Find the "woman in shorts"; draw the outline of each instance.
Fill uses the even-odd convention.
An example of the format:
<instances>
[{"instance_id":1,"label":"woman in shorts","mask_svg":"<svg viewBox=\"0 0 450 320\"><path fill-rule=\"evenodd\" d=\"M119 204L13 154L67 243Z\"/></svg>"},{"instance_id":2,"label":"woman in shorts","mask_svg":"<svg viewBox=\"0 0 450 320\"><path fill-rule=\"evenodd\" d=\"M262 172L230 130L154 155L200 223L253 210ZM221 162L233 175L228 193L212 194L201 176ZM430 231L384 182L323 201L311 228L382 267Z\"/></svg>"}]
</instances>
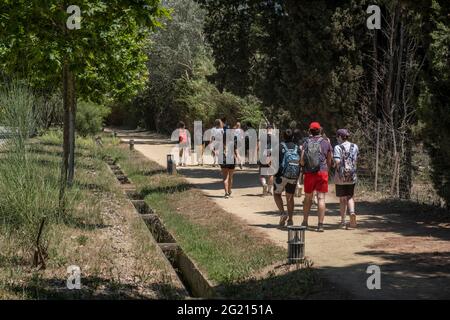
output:
<instances>
[{"instance_id":1,"label":"woman in shorts","mask_svg":"<svg viewBox=\"0 0 450 320\"><path fill-rule=\"evenodd\" d=\"M237 148L237 138L235 137L233 138L233 142L226 142L226 135L224 132L223 137L223 160L220 166L223 179L224 188L225 194L224 198L227 199L231 196L232 192L233 178L234 173L237 159L238 159ZM229 152L232 152L231 161L227 161L227 156Z\"/></svg>"}]
</instances>

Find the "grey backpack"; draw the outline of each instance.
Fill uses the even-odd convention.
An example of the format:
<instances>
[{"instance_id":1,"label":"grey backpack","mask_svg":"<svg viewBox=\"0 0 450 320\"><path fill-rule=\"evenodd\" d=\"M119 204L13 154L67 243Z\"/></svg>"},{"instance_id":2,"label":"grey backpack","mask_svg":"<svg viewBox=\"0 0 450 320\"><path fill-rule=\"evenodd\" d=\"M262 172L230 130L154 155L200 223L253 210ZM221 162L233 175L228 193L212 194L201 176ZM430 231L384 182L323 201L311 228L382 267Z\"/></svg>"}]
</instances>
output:
<instances>
[{"instance_id":1,"label":"grey backpack","mask_svg":"<svg viewBox=\"0 0 450 320\"><path fill-rule=\"evenodd\" d=\"M321 143L323 140L323 138L316 139L312 139L310 138L307 142L304 154L305 168L305 172L314 173L320 171L320 158L322 150L321 149Z\"/></svg>"}]
</instances>

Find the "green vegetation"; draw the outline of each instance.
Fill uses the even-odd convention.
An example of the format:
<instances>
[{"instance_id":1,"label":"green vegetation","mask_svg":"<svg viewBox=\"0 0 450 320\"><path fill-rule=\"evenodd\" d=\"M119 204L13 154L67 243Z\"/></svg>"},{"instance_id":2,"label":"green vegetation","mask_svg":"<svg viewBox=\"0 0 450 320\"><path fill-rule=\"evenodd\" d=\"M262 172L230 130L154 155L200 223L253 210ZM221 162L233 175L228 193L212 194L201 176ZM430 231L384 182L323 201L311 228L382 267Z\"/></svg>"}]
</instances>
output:
<instances>
[{"instance_id":1,"label":"green vegetation","mask_svg":"<svg viewBox=\"0 0 450 320\"><path fill-rule=\"evenodd\" d=\"M78 1L76 5L82 13L82 21L79 28L71 29L66 26L72 16L67 13L68 6L58 0L50 1L0 2L0 66L3 72L9 76L25 77L33 87L50 95L60 89L64 103L64 125L60 199L60 207L64 206L66 187L72 187L75 169L75 132L76 106L78 98L98 102L110 102L114 99L126 99L136 94L144 84L147 71L145 62L147 57L143 50L149 35L160 23L158 19L168 15L158 0L148 0L136 2L113 0L106 2L99 0L88 0Z\"/></svg>"},{"instance_id":2,"label":"green vegetation","mask_svg":"<svg viewBox=\"0 0 450 320\"><path fill-rule=\"evenodd\" d=\"M276 264L283 264L286 258L286 250L277 246L265 238L265 236L253 230L231 214L225 211L208 199L199 191L191 188L181 176L175 176L167 175L161 167L155 163L146 159L137 152L130 153L121 148L122 154L116 157L124 171L137 187L139 192L157 213L183 249L211 279L217 283L219 293L227 297L242 298L279 298L284 297L303 298L319 290L323 284L315 272L311 268L299 269L291 275L286 275L290 268L286 266L282 271L275 272L272 267Z\"/></svg>"},{"instance_id":3,"label":"green vegetation","mask_svg":"<svg viewBox=\"0 0 450 320\"><path fill-rule=\"evenodd\" d=\"M107 168L103 159L104 151L96 146L91 138L77 138L78 157L77 162L77 175L73 187L66 193L69 200L63 215L58 209L58 195L62 133L58 131L50 131L49 133L27 142L26 149L27 163L13 163L7 160L8 154L12 154L8 148L2 150L0 165L0 218L0 299L83 299L180 298L178 289L157 250L145 225L132 209L126 209L127 202L114 177ZM40 218L46 216L46 220L42 242L46 258L46 269L42 270L32 267L33 255ZM66 288L67 268L70 264L80 266L82 273L82 290L71 291ZM126 245L126 252L133 252L133 261L128 261L116 248ZM111 228L121 228L123 233L117 240ZM104 138L106 143L113 145L117 142ZM110 217L118 214L117 222ZM133 282L129 284L128 277L133 278ZM142 288L150 288L144 292Z\"/></svg>"},{"instance_id":4,"label":"green vegetation","mask_svg":"<svg viewBox=\"0 0 450 320\"><path fill-rule=\"evenodd\" d=\"M424 83L425 88L420 101L421 106L420 115L424 123L423 130L423 135L425 139L427 148L431 157L432 177L434 183L441 197L447 200L447 206L450 202L450 166L447 160L450 156L450 100L449 96L450 80L450 17L447 12L450 12L450 6L449 2L445 2L433 0L433 4L432 23L434 28L430 35L431 39L430 52L431 63L427 66L428 77Z\"/></svg>"},{"instance_id":5,"label":"green vegetation","mask_svg":"<svg viewBox=\"0 0 450 320\"><path fill-rule=\"evenodd\" d=\"M130 158L126 153L124 159L120 163L127 174L137 187L151 207L157 212L188 255L192 257L209 276L213 280L219 283L229 283L244 279L256 271L271 264L285 259L286 252L253 232L230 214L208 201L202 194L191 189L183 178L179 176L171 176L160 172L162 168L155 163L147 160L135 152Z\"/></svg>"},{"instance_id":6,"label":"green vegetation","mask_svg":"<svg viewBox=\"0 0 450 320\"><path fill-rule=\"evenodd\" d=\"M110 109L102 105L98 105L94 103L90 102L80 101L78 104L76 123L76 129L78 134L84 137L90 135L94 135L101 131L104 124L104 120L110 112Z\"/></svg>"},{"instance_id":7,"label":"green vegetation","mask_svg":"<svg viewBox=\"0 0 450 320\"><path fill-rule=\"evenodd\" d=\"M137 125L161 132L171 133L176 127L178 121L183 120L191 130L195 120L202 120L205 126L212 126L215 119L226 117L229 122L239 120L244 124L257 127L262 119L261 104L259 100L252 96L239 97L229 92L220 90L210 81L210 77L215 73L211 51L204 41L203 24L204 12L194 0L171 0L166 2L166 6L171 9L171 19L164 22L163 27L151 35L146 50L149 58L148 67L149 74L146 87L131 103L118 103L114 105L113 112L110 118L111 123L133 127Z\"/></svg>"}]
</instances>

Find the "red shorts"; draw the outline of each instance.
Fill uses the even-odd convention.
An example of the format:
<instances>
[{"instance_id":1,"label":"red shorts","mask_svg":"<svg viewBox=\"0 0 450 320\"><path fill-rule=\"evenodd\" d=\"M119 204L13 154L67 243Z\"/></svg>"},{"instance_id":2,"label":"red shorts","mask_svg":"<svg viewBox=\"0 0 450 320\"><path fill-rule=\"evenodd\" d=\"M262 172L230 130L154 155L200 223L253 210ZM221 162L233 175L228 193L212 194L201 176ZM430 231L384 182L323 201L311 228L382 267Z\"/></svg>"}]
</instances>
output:
<instances>
[{"instance_id":1,"label":"red shorts","mask_svg":"<svg viewBox=\"0 0 450 320\"><path fill-rule=\"evenodd\" d=\"M310 193L314 193L312 192L316 191L320 193L327 193L328 191L328 172L320 172L322 171L315 173L305 173L304 176L304 192L309 194Z\"/></svg>"}]
</instances>

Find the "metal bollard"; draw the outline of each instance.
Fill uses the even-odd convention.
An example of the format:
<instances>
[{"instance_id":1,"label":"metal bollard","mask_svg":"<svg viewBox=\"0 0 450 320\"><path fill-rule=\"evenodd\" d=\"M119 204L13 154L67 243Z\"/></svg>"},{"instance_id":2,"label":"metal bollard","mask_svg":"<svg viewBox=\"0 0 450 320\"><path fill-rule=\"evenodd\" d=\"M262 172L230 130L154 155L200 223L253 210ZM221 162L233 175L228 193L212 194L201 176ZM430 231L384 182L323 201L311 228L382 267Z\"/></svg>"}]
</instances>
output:
<instances>
[{"instance_id":1,"label":"metal bollard","mask_svg":"<svg viewBox=\"0 0 450 320\"><path fill-rule=\"evenodd\" d=\"M305 255L305 235L306 227L302 226L288 226L288 263L299 263L303 262Z\"/></svg>"},{"instance_id":2,"label":"metal bollard","mask_svg":"<svg viewBox=\"0 0 450 320\"><path fill-rule=\"evenodd\" d=\"M174 161L173 162L173 158L172 154L168 154L167 157L167 173L170 175L176 174L176 165Z\"/></svg>"},{"instance_id":3,"label":"metal bollard","mask_svg":"<svg viewBox=\"0 0 450 320\"><path fill-rule=\"evenodd\" d=\"M130 139L129 142L129 147L130 151L133 151L134 149L134 143L135 145L134 140L135 139Z\"/></svg>"}]
</instances>

